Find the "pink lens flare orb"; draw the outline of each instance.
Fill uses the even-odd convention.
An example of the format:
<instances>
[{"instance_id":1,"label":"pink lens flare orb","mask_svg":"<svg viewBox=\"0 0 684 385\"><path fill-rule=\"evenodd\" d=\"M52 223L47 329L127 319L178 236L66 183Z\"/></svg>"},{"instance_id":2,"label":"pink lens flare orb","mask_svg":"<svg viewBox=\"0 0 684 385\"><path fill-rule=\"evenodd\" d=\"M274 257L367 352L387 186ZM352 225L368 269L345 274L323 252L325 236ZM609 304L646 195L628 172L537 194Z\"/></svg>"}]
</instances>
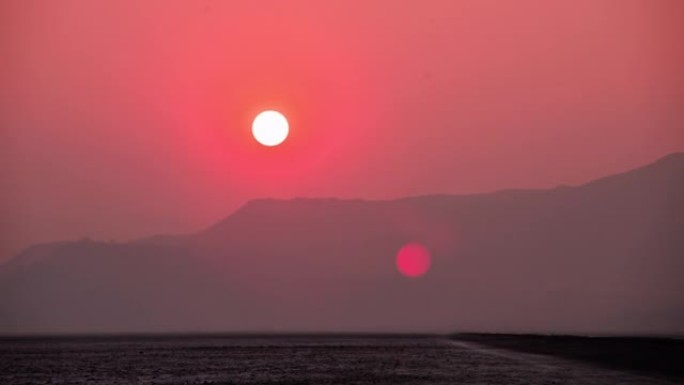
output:
<instances>
[{"instance_id":1,"label":"pink lens flare orb","mask_svg":"<svg viewBox=\"0 0 684 385\"><path fill-rule=\"evenodd\" d=\"M407 243L398 251L396 259L396 266L400 273L407 277L414 278L420 277L427 273L431 265L431 257L429 251L426 247L419 243Z\"/></svg>"}]
</instances>

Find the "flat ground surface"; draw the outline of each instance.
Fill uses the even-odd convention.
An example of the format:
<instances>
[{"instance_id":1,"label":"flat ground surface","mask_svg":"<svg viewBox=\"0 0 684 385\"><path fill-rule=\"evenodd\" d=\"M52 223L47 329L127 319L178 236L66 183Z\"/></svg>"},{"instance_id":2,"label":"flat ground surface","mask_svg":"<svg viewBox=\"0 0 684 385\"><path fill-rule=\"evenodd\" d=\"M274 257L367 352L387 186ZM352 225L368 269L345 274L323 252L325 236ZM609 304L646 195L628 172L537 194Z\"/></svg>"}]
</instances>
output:
<instances>
[{"instance_id":1,"label":"flat ground surface","mask_svg":"<svg viewBox=\"0 0 684 385\"><path fill-rule=\"evenodd\" d=\"M462 337L420 336L350 336L154 337L15 339L0 339L0 384L10 385L23 384L508 384L682 384L682 379L677 373L660 370L632 370L632 368L608 365L600 360L526 351L520 347L531 343L520 336L516 343L510 335L506 346L495 346L496 339L505 340L502 336L467 335ZM591 350L590 340L582 347L565 348L574 351ZM559 342L554 349L564 350ZM671 357L673 362L681 357Z\"/></svg>"},{"instance_id":2,"label":"flat ground surface","mask_svg":"<svg viewBox=\"0 0 684 385\"><path fill-rule=\"evenodd\" d=\"M491 334L461 334L452 336L455 340L472 343L500 350L511 350L515 352L530 353L534 355L548 355L598 365L603 367L677 379L684 383L684 339L641 337L595 337Z\"/></svg>"}]
</instances>

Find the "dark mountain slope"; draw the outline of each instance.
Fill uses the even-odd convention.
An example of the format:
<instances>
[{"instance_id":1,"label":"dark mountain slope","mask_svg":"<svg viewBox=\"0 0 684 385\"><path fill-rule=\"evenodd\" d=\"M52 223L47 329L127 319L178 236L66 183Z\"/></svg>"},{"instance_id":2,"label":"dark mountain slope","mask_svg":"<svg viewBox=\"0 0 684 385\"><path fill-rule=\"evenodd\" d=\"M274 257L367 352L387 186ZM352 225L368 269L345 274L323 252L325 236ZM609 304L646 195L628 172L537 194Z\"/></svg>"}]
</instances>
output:
<instances>
[{"instance_id":1,"label":"dark mountain slope","mask_svg":"<svg viewBox=\"0 0 684 385\"><path fill-rule=\"evenodd\" d=\"M684 285L679 277L684 271L684 154L673 154L651 165L575 187L564 187L548 190L514 190L463 196L436 195L387 201L321 199L255 200L207 230L185 236L161 236L123 244L75 242L29 248L0 269L0 332L187 331L511 331L589 333L684 333ZM434 261L428 274L416 280L402 277L393 265L396 252L406 242L420 242L430 249Z\"/></svg>"}]
</instances>

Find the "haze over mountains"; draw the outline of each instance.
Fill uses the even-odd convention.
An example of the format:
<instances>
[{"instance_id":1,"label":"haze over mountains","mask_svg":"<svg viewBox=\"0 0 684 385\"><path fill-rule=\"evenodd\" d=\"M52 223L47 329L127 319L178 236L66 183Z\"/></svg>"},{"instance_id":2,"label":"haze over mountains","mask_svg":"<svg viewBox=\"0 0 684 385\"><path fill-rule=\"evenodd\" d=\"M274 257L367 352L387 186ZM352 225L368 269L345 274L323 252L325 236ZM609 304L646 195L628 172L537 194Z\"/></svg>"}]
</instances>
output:
<instances>
[{"instance_id":1,"label":"haze over mountains","mask_svg":"<svg viewBox=\"0 0 684 385\"><path fill-rule=\"evenodd\" d=\"M31 246L0 268L0 333L25 333L311 331L443 332L460 331L675 334L684 332L684 153L676 153L644 167L579 186L540 190L510 190L487 194L422 196L389 201L319 199L255 200L204 231L181 236L159 236L126 243L112 243L87 240ZM424 277L413 279L399 275L395 266L395 253L407 242L420 242L432 252L432 268Z\"/></svg>"}]
</instances>

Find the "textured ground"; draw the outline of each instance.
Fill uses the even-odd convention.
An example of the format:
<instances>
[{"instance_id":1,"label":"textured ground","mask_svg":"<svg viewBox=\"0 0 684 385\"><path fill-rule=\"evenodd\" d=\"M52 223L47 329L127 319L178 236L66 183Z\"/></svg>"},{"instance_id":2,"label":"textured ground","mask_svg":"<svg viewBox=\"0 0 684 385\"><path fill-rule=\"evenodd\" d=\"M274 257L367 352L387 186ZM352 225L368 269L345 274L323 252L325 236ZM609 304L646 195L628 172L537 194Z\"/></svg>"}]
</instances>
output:
<instances>
[{"instance_id":1,"label":"textured ground","mask_svg":"<svg viewBox=\"0 0 684 385\"><path fill-rule=\"evenodd\" d=\"M439 337L410 337L326 336L301 337L222 337L31 339L0 339L0 384L10 385L23 384L508 384L678 384L677 379L653 373L630 372L552 355L542 355L488 346L479 342Z\"/></svg>"}]
</instances>

